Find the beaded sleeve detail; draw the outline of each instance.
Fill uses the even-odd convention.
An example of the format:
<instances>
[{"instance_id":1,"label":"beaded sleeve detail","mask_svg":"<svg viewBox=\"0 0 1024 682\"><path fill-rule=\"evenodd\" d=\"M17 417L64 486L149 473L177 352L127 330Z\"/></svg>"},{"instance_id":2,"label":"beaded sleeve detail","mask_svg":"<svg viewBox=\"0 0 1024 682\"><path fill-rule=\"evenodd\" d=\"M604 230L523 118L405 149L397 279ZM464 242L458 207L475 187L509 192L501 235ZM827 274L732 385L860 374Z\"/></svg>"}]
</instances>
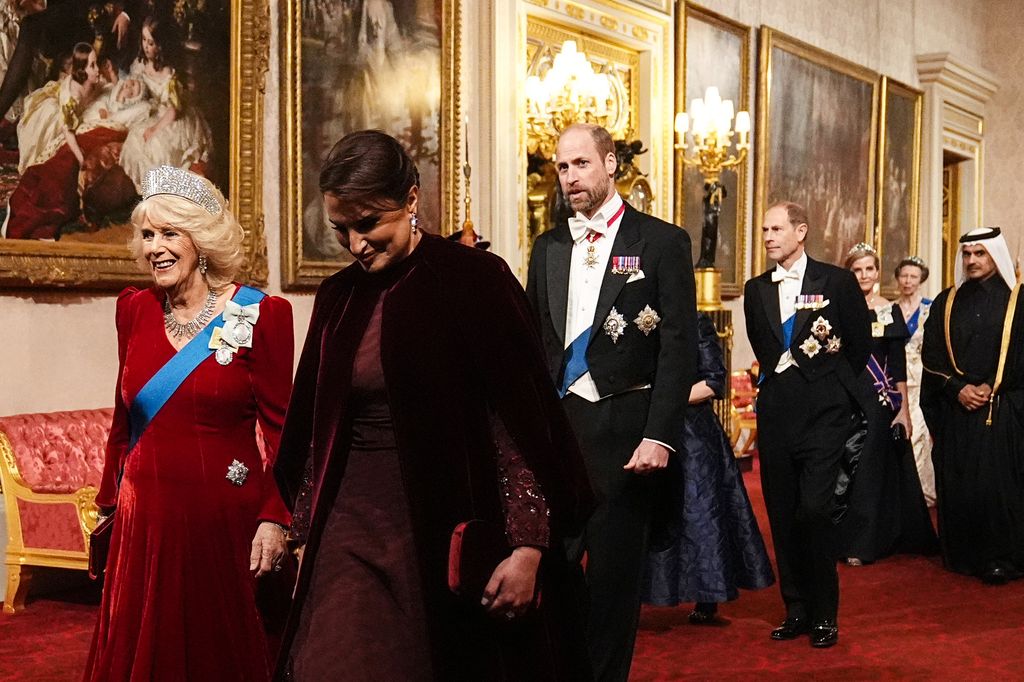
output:
<instances>
[{"instance_id":1,"label":"beaded sleeve detail","mask_svg":"<svg viewBox=\"0 0 1024 682\"><path fill-rule=\"evenodd\" d=\"M533 472L528 466L502 422L496 415L491 415L491 427L497 454L497 464L501 496L505 519L506 537L511 547L522 546L548 547L550 538L549 506Z\"/></svg>"}]
</instances>

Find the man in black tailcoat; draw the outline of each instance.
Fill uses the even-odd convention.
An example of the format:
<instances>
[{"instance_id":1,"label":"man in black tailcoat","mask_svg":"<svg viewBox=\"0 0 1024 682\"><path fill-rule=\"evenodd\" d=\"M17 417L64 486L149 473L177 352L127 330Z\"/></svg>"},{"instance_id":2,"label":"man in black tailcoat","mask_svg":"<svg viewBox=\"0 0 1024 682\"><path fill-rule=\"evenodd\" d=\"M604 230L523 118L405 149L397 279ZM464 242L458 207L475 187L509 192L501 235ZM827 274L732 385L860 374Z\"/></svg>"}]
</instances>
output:
<instances>
[{"instance_id":1,"label":"man in black tailcoat","mask_svg":"<svg viewBox=\"0 0 1024 682\"><path fill-rule=\"evenodd\" d=\"M696 346L695 292L690 241L684 230L633 209L618 196L613 179L617 163L614 144L606 129L580 123L564 130L557 147L556 162L561 188L576 216L539 236L532 250L527 293L537 314L551 373L578 439L599 504L582 535L571 543L570 551L577 559L587 554L586 576L589 593L587 639L596 680L627 680L638 621L642 573L656 494L670 457L681 447L684 413L695 372Z\"/></svg>"},{"instance_id":2,"label":"man in black tailcoat","mask_svg":"<svg viewBox=\"0 0 1024 682\"><path fill-rule=\"evenodd\" d=\"M806 209L796 203L784 202L770 208L763 217L762 235L767 254L777 266L745 283L744 304L747 334L761 368L757 413L759 454L763 490L774 543L781 591L787 613L783 624L771 632L771 639L788 640L809 633L812 647L829 647L837 642L839 587L832 513L835 503L835 490L846 441L860 422L859 406L871 399L859 379L870 352L870 317L865 301L852 272L808 258L803 249L808 230Z\"/></svg>"}]
</instances>

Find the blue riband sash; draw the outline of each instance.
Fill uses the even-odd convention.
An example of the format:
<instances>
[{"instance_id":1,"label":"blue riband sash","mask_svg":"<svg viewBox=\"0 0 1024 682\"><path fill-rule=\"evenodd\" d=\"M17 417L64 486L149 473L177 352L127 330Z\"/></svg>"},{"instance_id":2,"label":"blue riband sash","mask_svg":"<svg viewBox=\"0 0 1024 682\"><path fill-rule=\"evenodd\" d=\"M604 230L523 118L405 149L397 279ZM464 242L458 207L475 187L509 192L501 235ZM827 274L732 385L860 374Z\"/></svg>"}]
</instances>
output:
<instances>
[{"instance_id":1,"label":"blue riband sash","mask_svg":"<svg viewBox=\"0 0 1024 682\"><path fill-rule=\"evenodd\" d=\"M559 391L559 397L564 398L572 384L589 371L586 354L592 329L588 328L569 345L565 352L565 363L563 383Z\"/></svg>"},{"instance_id":2,"label":"blue riband sash","mask_svg":"<svg viewBox=\"0 0 1024 682\"><path fill-rule=\"evenodd\" d=\"M215 329L223 326L223 316L218 316L156 372L137 394L129 409L130 437L128 451L132 450L154 417L190 374L207 358L216 351L208 347ZM242 306L260 302L267 294L243 284L231 299Z\"/></svg>"},{"instance_id":3,"label":"blue riband sash","mask_svg":"<svg viewBox=\"0 0 1024 682\"><path fill-rule=\"evenodd\" d=\"M792 343L792 339L795 325L796 316L795 314L790 316L787 320L782 323L783 342L782 349L783 353L789 350Z\"/></svg>"}]
</instances>

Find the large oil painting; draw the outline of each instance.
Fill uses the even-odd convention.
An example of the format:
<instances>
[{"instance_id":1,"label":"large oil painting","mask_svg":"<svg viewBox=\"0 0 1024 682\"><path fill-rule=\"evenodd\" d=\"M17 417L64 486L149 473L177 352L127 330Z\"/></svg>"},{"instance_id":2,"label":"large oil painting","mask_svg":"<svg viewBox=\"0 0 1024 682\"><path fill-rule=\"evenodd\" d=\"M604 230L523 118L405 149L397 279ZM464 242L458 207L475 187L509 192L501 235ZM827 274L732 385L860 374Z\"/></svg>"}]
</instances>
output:
<instances>
[{"instance_id":1,"label":"large oil painting","mask_svg":"<svg viewBox=\"0 0 1024 682\"><path fill-rule=\"evenodd\" d=\"M287 288L309 288L350 261L325 216L318 181L319 168L335 142L349 132L370 128L381 129L401 140L416 161L421 178L420 225L430 232L451 232L458 179L457 42L459 15L457 0L287 0L281 4L286 35L282 43L282 78L284 97L282 104L282 176L284 183L282 234L283 285Z\"/></svg>"},{"instance_id":2,"label":"large oil painting","mask_svg":"<svg viewBox=\"0 0 1024 682\"><path fill-rule=\"evenodd\" d=\"M900 259L917 254L919 239L919 193L922 92L887 78L882 77L882 128L880 133L877 211L877 243L882 265L882 294L893 298L897 293L893 274Z\"/></svg>"},{"instance_id":3,"label":"large oil painting","mask_svg":"<svg viewBox=\"0 0 1024 682\"><path fill-rule=\"evenodd\" d=\"M677 73L684 73L684 79L677 80L676 111L685 111L694 99L703 97L708 86L717 86L723 99L732 99L736 111L749 111L748 81L749 69L750 28L697 6L688 4L678 20L677 33L683 37L677 41ZM736 167L722 171L720 182L725 186L725 196L719 218L719 229L715 265L721 272L721 293L726 298L740 296L744 279L747 194L747 172L750 162L749 157ZM703 218L703 176L695 166L687 165L676 169L682 172L682 191L677 194L676 222L687 230L694 245L694 262L699 258Z\"/></svg>"},{"instance_id":4,"label":"large oil painting","mask_svg":"<svg viewBox=\"0 0 1024 682\"><path fill-rule=\"evenodd\" d=\"M758 229L765 209L778 201L794 201L807 207L810 222L806 248L812 258L840 265L849 249L860 241L871 241L874 213L874 184L878 74L770 29L761 29L758 141L757 196L755 211L754 258L755 274L764 268L765 258Z\"/></svg>"},{"instance_id":5,"label":"large oil painting","mask_svg":"<svg viewBox=\"0 0 1024 682\"><path fill-rule=\"evenodd\" d=\"M267 279L259 195L260 133L263 78L266 63L267 7L262 0L126 0L122 2L82 2L2 3L0 20L0 283L13 286L56 285L107 288L143 278L125 249L132 230L127 218L139 198L143 176L150 168L166 164L203 174L224 190L247 230L247 268L243 278L258 283Z\"/></svg>"}]
</instances>

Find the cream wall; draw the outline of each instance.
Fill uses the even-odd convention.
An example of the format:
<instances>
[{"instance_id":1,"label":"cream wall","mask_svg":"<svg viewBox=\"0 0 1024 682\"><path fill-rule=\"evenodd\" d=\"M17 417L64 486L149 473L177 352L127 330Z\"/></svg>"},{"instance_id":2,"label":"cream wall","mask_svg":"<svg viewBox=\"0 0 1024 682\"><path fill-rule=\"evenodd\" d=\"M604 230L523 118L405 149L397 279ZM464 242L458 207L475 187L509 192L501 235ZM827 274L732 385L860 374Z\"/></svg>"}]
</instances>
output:
<instances>
[{"instance_id":1,"label":"cream wall","mask_svg":"<svg viewBox=\"0 0 1024 682\"><path fill-rule=\"evenodd\" d=\"M704 6L753 26L766 25L916 86L915 54L950 51L961 60L994 71L1003 86L989 105L985 196L988 221L1006 227L1015 249L1021 232L1015 220L1024 201L1019 171L1021 156L1015 141L1024 119L1021 99L1024 47L1017 34L1024 23L1024 6L1015 0L852 0L840 3L829 0L706 0ZM0 353L0 415L20 412L99 407L111 404L116 362L116 340L113 325L114 295L82 295L71 292L1 292L0 297L0 327L5 352ZM511 132L497 129L498 111L516 104L505 100L497 83L513 70L509 61L518 54L516 0L463 0L463 105L473 122L470 136L475 222L495 244L495 251L511 260L517 258L518 199L514 182L509 182L515 163L497 142ZM264 209L270 260L270 293L280 294L278 170L277 41L277 0L272 0L271 68L267 76L264 171ZM311 296L288 294L294 308L297 343L301 343L311 307ZM751 360L742 329L742 309L734 302L737 338L734 358L737 367Z\"/></svg>"}]
</instances>

